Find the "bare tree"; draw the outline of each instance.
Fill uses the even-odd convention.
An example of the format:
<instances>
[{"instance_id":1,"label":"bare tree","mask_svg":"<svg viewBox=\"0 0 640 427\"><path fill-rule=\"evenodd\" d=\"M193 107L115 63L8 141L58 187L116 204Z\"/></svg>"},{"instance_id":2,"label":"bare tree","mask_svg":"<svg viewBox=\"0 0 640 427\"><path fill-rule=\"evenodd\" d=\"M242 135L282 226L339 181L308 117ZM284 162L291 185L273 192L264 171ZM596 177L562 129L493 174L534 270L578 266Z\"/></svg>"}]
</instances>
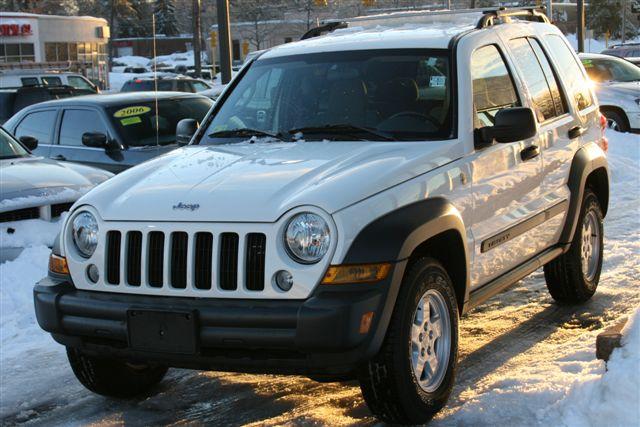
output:
<instances>
[{"instance_id":1,"label":"bare tree","mask_svg":"<svg viewBox=\"0 0 640 427\"><path fill-rule=\"evenodd\" d=\"M275 29L275 24L267 22L283 18L284 7L285 2L281 0L275 0L267 3L263 0L231 0L231 7L232 21L248 23L243 28L243 32L246 38L257 51L266 48L266 43L271 37Z\"/></svg>"}]
</instances>

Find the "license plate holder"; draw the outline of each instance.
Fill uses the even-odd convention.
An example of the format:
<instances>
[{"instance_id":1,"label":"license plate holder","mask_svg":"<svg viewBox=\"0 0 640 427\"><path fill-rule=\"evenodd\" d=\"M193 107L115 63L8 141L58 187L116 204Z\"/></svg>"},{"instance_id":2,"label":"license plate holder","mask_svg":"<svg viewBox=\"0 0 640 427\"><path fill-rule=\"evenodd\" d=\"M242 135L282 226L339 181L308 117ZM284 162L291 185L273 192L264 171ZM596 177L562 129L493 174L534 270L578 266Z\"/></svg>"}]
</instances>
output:
<instances>
[{"instance_id":1,"label":"license plate holder","mask_svg":"<svg viewBox=\"0 0 640 427\"><path fill-rule=\"evenodd\" d=\"M196 354L198 349L196 316L194 312L186 311L181 312L148 310L144 309L132 309L127 311L127 326L129 346L135 350L164 353L183 354Z\"/></svg>"}]
</instances>

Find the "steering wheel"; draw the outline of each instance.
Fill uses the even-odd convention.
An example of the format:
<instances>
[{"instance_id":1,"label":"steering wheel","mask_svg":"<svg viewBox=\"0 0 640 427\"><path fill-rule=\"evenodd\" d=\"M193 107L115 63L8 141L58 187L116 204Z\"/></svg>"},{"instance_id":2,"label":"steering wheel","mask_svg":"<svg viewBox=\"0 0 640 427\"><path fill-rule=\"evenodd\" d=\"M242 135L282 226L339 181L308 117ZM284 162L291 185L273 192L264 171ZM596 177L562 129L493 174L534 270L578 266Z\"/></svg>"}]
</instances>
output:
<instances>
[{"instance_id":1,"label":"steering wheel","mask_svg":"<svg viewBox=\"0 0 640 427\"><path fill-rule=\"evenodd\" d=\"M394 114L386 119L385 121L389 121L401 117L412 117L416 118L423 119L431 123L434 127L438 128L440 125L435 119L429 116L413 111L405 111Z\"/></svg>"}]
</instances>

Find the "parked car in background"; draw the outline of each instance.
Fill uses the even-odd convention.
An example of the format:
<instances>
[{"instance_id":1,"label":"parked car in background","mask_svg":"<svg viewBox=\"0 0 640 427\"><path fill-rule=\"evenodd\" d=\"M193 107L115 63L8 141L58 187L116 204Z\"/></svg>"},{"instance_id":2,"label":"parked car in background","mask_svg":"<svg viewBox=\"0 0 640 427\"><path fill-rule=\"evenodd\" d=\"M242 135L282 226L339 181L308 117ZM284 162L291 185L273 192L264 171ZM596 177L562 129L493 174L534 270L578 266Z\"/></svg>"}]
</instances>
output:
<instances>
[{"instance_id":1,"label":"parked car in background","mask_svg":"<svg viewBox=\"0 0 640 427\"><path fill-rule=\"evenodd\" d=\"M123 70L124 73L128 73L139 74L150 72L150 69L140 66L128 66L130 67L125 67Z\"/></svg>"},{"instance_id":2,"label":"parked car in background","mask_svg":"<svg viewBox=\"0 0 640 427\"><path fill-rule=\"evenodd\" d=\"M125 82L120 91L123 92L158 91L173 91L195 93L204 91L210 89L212 85L200 79L195 79L178 76L167 77L169 76L157 76L157 87L153 76L145 76L143 77L135 78Z\"/></svg>"},{"instance_id":3,"label":"parked car in background","mask_svg":"<svg viewBox=\"0 0 640 427\"><path fill-rule=\"evenodd\" d=\"M0 127L0 211L0 232L3 236L0 240L0 262L15 258L22 250L21 241L23 241L22 231L17 222L33 219L41 219L47 221L56 221L64 212L68 211L76 200L96 185L114 175L104 170L76 164L62 163L32 155L28 149Z\"/></svg>"},{"instance_id":4,"label":"parked car in background","mask_svg":"<svg viewBox=\"0 0 640 427\"><path fill-rule=\"evenodd\" d=\"M176 136L176 125L181 119L191 118L201 122L213 103L209 98L200 95L171 92L138 92L134 93L89 96L46 102L28 107L10 119L6 124L5 128L23 142L35 139L39 142L35 154L58 160L82 163L106 169L116 173L177 147Z\"/></svg>"},{"instance_id":5,"label":"parked car in background","mask_svg":"<svg viewBox=\"0 0 640 427\"><path fill-rule=\"evenodd\" d=\"M611 55L623 58L631 62L635 65L640 66L640 43L624 43L626 44L613 45L609 48L602 51L601 54Z\"/></svg>"},{"instance_id":6,"label":"parked car in background","mask_svg":"<svg viewBox=\"0 0 640 427\"><path fill-rule=\"evenodd\" d=\"M607 123L610 128L623 132L631 131L640 132L640 68L623 59L611 55L595 54L579 54L581 61L595 87L595 91L600 105L600 109L607 119Z\"/></svg>"},{"instance_id":7,"label":"parked car in background","mask_svg":"<svg viewBox=\"0 0 640 427\"><path fill-rule=\"evenodd\" d=\"M42 102L46 101L84 95L88 93L68 86L40 86L30 86L15 88L10 88L0 89L0 124L2 124L25 107Z\"/></svg>"},{"instance_id":8,"label":"parked car in background","mask_svg":"<svg viewBox=\"0 0 640 427\"><path fill-rule=\"evenodd\" d=\"M84 92L87 94L93 94L101 92L97 86L82 75L76 73L58 72L47 72L39 70L11 70L7 71L0 71L0 88L12 88L26 86L68 86Z\"/></svg>"}]
</instances>

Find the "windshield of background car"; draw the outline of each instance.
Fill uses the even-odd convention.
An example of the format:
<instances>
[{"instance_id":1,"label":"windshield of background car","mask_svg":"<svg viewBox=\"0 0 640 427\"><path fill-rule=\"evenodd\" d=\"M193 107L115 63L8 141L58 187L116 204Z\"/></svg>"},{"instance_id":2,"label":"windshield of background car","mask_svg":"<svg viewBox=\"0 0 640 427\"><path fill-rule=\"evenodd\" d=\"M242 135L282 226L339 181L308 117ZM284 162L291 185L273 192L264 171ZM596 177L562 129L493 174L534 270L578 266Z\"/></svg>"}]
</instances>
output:
<instances>
[{"instance_id":1,"label":"windshield of background car","mask_svg":"<svg viewBox=\"0 0 640 427\"><path fill-rule=\"evenodd\" d=\"M582 62L591 80L597 82L606 82L610 81L617 82L625 82L640 81L640 67L634 65L624 60L616 59L600 59L582 58Z\"/></svg>"},{"instance_id":2,"label":"windshield of background car","mask_svg":"<svg viewBox=\"0 0 640 427\"><path fill-rule=\"evenodd\" d=\"M125 83L120 91L123 92L148 91L152 91L156 90L156 85L153 80L132 80ZM157 80L157 91L173 91L173 80Z\"/></svg>"},{"instance_id":3,"label":"windshield of background car","mask_svg":"<svg viewBox=\"0 0 640 427\"><path fill-rule=\"evenodd\" d=\"M5 159L21 157L27 156L29 153L17 142L10 137L4 130L0 130L0 159Z\"/></svg>"},{"instance_id":4,"label":"windshield of background car","mask_svg":"<svg viewBox=\"0 0 640 427\"><path fill-rule=\"evenodd\" d=\"M201 144L221 144L243 140L230 141L228 137L216 137L215 133L230 135L234 130L251 129L289 139L296 130L313 128L342 127L357 127L377 132L395 140L429 140L450 138L452 134L452 122L451 69L447 50L395 49L319 53L258 60L250 67L224 102L209 125ZM327 135L317 130L301 134L305 140L327 140ZM353 140L353 134L338 135L334 128L330 140Z\"/></svg>"},{"instance_id":5,"label":"windshield of background car","mask_svg":"<svg viewBox=\"0 0 640 427\"><path fill-rule=\"evenodd\" d=\"M154 101L146 102L134 102L107 108L107 114L126 144L133 147L174 144L176 140L176 126L179 121L186 118L191 118L201 122L213 103L208 98L179 98L177 99L159 99L157 105Z\"/></svg>"}]
</instances>

